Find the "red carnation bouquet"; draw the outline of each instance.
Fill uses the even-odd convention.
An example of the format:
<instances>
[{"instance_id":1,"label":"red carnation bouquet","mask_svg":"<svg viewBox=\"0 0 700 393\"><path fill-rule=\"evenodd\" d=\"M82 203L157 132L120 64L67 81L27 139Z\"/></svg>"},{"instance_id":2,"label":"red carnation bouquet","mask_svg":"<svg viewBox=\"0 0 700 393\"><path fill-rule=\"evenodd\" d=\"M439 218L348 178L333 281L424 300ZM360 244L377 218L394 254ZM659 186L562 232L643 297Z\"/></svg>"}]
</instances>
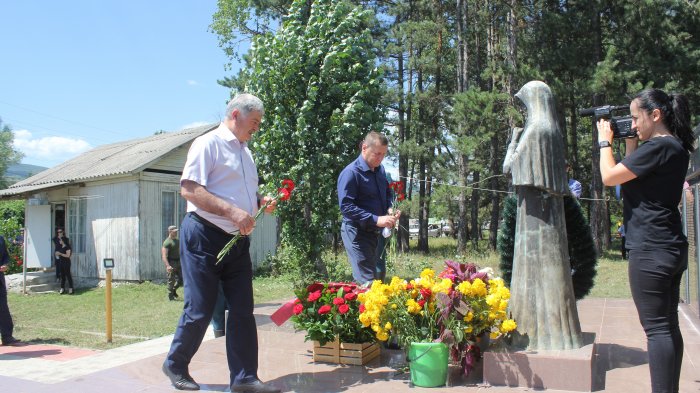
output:
<instances>
[{"instance_id":1,"label":"red carnation bouquet","mask_svg":"<svg viewBox=\"0 0 700 393\"><path fill-rule=\"evenodd\" d=\"M272 199L268 201L258 209L258 211L254 218L257 221L264 211L273 203L279 201L285 201L291 198L291 194L295 187L295 183L289 179L284 179L280 188L277 189L277 195ZM242 236L240 233L237 233L222 249L217 256L217 264L219 263Z\"/></svg>"},{"instance_id":2,"label":"red carnation bouquet","mask_svg":"<svg viewBox=\"0 0 700 393\"><path fill-rule=\"evenodd\" d=\"M358 300L358 294L367 290L352 283L316 283L312 284L305 288L294 291L297 297L294 301L292 320L295 329L306 331L305 340L319 341L321 345L334 341L337 335L340 342L351 343L362 343L376 341L371 329L362 325L358 318L362 307Z\"/></svg>"}]
</instances>

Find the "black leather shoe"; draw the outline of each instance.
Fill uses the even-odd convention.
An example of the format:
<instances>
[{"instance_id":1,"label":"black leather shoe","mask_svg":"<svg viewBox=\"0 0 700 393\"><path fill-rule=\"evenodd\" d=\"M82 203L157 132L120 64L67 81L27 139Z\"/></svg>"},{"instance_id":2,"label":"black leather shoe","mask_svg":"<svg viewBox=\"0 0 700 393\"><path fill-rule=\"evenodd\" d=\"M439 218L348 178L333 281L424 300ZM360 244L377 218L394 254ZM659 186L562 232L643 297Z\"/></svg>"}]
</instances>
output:
<instances>
[{"instance_id":1,"label":"black leather shoe","mask_svg":"<svg viewBox=\"0 0 700 393\"><path fill-rule=\"evenodd\" d=\"M5 346L13 346L21 344L21 340L17 339L13 337L8 337L10 338L2 339L2 345Z\"/></svg>"},{"instance_id":2,"label":"black leather shoe","mask_svg":"<svg viewBox=\"0 0 700 393\"><path fill-rule=\"evenodd\" d=\"M281 390L271 385L266 384L259 380L256 380L253 382L241 384L236 384L231 386L231 392L250 393L281 393Z\"/></svg>"},{"instance_id":3,"label":"black leather shoe","mask_svg":"<svg viewBox=\"0 0 700 393\"><path fill-rule=\"evenodd\" d=\"M193 391L200 390L200 387L193 379L188 373L178 374L174 372L164 363L162 369L165 374L170 380L172 384L176 389L181 390L188 390Z\"/></svg>"}]
</instances>

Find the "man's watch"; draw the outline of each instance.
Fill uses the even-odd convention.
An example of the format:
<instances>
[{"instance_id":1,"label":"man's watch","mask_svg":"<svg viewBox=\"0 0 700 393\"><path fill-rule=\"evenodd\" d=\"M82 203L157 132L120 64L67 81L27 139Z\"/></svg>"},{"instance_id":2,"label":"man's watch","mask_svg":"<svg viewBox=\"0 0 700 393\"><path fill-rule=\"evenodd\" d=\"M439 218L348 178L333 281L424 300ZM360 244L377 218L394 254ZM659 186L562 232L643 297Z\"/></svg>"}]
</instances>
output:
<instances>
[{"instance_id":1,"label":"man's watch","mask_svg":"<svg viewBox=\"0 0 700 393\"><path fill-rule=\"evenodd\" d=\"M611 147L611 143L609 141L605 140L604 141L600 141L598 142L599 148L603 149L601 148Z\"/></svg>"}]
</instances>

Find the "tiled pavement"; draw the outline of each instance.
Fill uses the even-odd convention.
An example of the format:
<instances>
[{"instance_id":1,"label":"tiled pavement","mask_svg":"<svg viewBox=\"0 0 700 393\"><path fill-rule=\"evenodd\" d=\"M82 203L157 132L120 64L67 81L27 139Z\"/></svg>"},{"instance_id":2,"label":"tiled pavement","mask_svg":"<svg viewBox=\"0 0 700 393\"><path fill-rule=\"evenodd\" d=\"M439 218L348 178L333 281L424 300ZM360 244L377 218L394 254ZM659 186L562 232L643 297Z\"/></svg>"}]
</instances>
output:
<instances>
[{"instance_id":1,"label":"tiled pavement","mask_svg":"<svg viewBox=\"0 0 700 393\"><path fill-rule=\"evenodd\" d=\"M70 392L128 393L133 392L176 392L160 369L172 337L170 336L106 351L93 351L49 345L28 345L17 347L0 347L0 391L9 393ZM280 303L269 303L256 306L260 348L260 377L287 392L350 392L461 392L515 393L530 391L534 389L490 386L481 383L481 374L478 370L468 378L463 378L452 368L447 387L427 389L410 386L402 351L383 350L382 356L364 367L352 366L339 366L313 362L310 351L311 344L303 342L303 333L295 333L288 322L278 328L267 317L279 307ZM596 333L597 352L596 359L596 392L645 393L650 391L645 339L631 299L586 299L578 303L582 331ZM190 367L190 373L202 386L202 391L224 392L229 390L224 338L214 339L209 332ZM700 393L700 320L684 305L680 306L680 315L685 344L685 350L680 388L682 393ZM557 390L546 390L552 393L562 392Z\"/></svg>"}]
</instances>

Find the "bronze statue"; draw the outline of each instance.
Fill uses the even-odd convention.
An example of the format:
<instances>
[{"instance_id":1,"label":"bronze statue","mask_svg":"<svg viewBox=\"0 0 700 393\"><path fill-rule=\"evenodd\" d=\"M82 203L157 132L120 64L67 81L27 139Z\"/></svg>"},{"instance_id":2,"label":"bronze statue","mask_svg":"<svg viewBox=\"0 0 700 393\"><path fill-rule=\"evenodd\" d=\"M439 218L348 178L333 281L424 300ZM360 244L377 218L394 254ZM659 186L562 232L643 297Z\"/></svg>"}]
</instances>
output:
<instances>
[{"instance_id":1,"label":"bronze statue","mask_svg":"<svg viewBox=\"0 0 700 393\"><path fill-rule=\"evenodd\" d=\"M504 173L511 173L518 200L511 290L510 311L518 326L513 342L515 347L531 349L573 349L581 347L583 343L572 284L566 230L563 196L569 193L566 175L563 138L558 125L553 96L549 87L541 81L531 81L522 87L516 95L527 107L527 118L524 129L514 128L503 166Z\"/></svg>"}]
</instances>

